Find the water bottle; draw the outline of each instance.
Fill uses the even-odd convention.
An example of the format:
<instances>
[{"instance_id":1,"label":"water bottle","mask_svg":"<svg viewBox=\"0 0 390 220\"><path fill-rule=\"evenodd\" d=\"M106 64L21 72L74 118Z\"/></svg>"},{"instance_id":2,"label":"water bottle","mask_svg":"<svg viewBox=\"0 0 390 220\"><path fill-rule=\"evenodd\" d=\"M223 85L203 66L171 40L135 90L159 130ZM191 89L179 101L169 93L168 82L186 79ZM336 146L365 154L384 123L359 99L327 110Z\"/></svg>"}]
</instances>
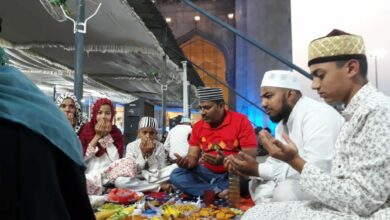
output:
<instances>
[{"instance_id":1,"label":"water bottle","mask_svg":"<svg viewBox=\"0 0 390 220\"><path fill-rule=\"evenodd\" d=\"M235 208L239 208L240 202L240 177L237 175L230 173L229 174L228 180L229 184L229 188L228 199L229 207Z\"/></svg>"}]
</instances>

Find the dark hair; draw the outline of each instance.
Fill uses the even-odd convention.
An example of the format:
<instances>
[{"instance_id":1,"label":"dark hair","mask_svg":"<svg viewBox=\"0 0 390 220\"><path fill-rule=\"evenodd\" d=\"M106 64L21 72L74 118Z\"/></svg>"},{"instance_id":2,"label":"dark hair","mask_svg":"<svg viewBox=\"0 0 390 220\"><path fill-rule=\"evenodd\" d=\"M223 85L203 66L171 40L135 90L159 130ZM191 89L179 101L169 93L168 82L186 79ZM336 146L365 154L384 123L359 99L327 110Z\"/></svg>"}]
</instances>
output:
<instances>
[{"instance_id":1,"label":"dark hair","mask_svg":"<svg viewBox=\"0 0 390 220\"><path fill-rule=\"evenodd\" d=\"M263 129L266 130L270 133L271 133L271 129L267 127Z\"/></svg>"},{"instance_id":2,"label":"dark hair","mask_svg":"<svg viewBox=\"0 0 390 220\"><path fill-rule=\"evenodd\" d=\"M221 103L225 104L225 102L222 98L221 100L209 100L212 102L216 103L218 105L223 104Z\"/></svg>"},{"instance_id":3,"label":"dark hair","mask_svg":"<svg viewBox=\"0 0 390 220\"><path fill-rule=\"evenodd\" d=\"M260 127L256 127L254 130L257 136L257 134L263 129L260 125Z\"/></svg>"},{"instance_id":4,"label":"dark hair","mask_svg":"<svg viewBox=\"0 0 390 220\"><path fill-rule=\"evenodd\" d=\"M366 78L367 76L367 68L368 70L367 59L365 58L361 58L363 59L355 59L359 62L360 70L360 74L364 77ZM335 61L336 62L336 66L339 68L345 65L345 63L349 61L351 59L347 60Z\"/></svg>"}]
</instances>

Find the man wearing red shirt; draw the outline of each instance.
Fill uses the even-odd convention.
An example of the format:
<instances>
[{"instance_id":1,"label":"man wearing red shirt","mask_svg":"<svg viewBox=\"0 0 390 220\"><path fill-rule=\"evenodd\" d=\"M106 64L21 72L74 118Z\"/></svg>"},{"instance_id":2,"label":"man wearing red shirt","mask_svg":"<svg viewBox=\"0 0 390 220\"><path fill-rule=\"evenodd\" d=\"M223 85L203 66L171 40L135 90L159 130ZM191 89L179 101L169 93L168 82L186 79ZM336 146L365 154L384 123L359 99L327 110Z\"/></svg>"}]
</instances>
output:
<instances>
[{"instance_id":1,"label":"man wearing red shirt","mask_svg":"<svg viewBox=\"0 0 390 220\"><path fill-rule=\"evenodd\" d=\"M200 108L202 119L194 125L189 142L190 146L187 156L181 157L175 153L177 163L179 167L172 172L170 180L177 188L188 194L195 196L202 196L205 190L212 190L220 197L225 197L228 192L228 186L227 171L224 169L223 162L224 157L233 154L237 154L240 150L256 157L257 141L253 128L251 124L245 115L227 110L225 108L225 104L221 88L200 88L198 91L200 102Z\"/></svg>"}]
</instances>

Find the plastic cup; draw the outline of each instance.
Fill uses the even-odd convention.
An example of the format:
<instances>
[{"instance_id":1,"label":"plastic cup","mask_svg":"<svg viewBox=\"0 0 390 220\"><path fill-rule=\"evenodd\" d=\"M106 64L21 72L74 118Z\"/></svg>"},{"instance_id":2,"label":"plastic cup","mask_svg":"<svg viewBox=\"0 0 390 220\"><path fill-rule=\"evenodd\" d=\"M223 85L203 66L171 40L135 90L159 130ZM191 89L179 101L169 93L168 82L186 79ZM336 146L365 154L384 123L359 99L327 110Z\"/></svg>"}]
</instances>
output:
<instances>
[{"instance_id":1,"label":"plastic cup","mask_svg":"<svg viewBox=\"0 0 390 220\"><path fill-rule=\"evenodd\" d=\"M214 191L212 190L208 190L204 191L204 202L206 206L208 206L212 204L214 204L215 199L215 195L216 196Z\"/></svg>"}]
</instances>

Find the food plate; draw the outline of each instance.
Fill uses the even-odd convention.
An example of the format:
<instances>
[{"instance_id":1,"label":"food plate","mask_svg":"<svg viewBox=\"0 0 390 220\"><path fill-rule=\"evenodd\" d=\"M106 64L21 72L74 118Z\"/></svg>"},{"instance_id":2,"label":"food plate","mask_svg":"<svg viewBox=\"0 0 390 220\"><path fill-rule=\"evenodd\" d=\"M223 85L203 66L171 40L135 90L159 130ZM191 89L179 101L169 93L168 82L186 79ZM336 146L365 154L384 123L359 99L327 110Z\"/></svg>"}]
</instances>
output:
<instances>
[{"instance_id":1,"label":"food plate","mask_svg":"<svg viewBox=\"0 0 390 220\"><path fill-rule=\"evenodd\" d=\"M140 192L136 192L129 189L125 189L115 188L111 190L107 196L106 201L108 202L121 204L125 204L125 205L134 203L138 201L144 194Z\"/></svg>"}]
</instances>

